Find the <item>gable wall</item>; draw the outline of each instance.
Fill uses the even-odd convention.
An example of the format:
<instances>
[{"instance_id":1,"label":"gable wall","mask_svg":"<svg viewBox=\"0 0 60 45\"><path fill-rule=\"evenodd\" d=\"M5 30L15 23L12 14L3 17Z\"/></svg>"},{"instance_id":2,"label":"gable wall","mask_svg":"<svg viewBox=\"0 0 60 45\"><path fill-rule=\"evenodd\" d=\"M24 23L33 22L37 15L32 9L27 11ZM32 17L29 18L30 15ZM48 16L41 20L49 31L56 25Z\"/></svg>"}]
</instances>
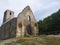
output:
<instances>
[{"instance_id":1,"label":"gable wall","mask_svg":"<svg viewBox=\"0 0 60 45\"><path fill-rule=\"evenodd\" d=\"M31 35L27 33L30 31L31 28L31 31L32 31L32 35L36 35L38 33L38 26L34 16L31 10L30 7L26 7L26 8L24 8L24 10L21 13L19 13L18 17L17 17L17 37L19 37L19 36ZM28 25L30 26L30 29L27 29ZM21 23L22 27L19 27L19 25ZM30 17L30 21L28 20L28 17ZM36 27L35 24L36 24ZM28 31L27 31L28 30ZM31 32L30 33L31 33Z\"/></svg>"}]
</instances>

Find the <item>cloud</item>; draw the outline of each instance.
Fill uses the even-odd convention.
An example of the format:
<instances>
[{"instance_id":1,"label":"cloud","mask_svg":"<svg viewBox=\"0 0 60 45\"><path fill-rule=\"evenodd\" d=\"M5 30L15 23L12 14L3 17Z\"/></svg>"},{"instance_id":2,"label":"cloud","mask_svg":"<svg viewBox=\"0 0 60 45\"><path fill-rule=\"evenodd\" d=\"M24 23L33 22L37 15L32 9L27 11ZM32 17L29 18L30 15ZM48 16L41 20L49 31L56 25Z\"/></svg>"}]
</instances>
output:
<instances>
[{"instance_id":1,"label":"cloud","mask_svg":"<svg viewBox=\"0 0 60 45\"><path fill-rule=\"evenodd\" d=\"M59 8L60 10L60 5L59 7L60 3L60 0L52 0L54 1L48 0L49 1L43 0L45 1L41 0L40 2L42 3L43 7L35 11L37 12L33 13L35 14L35 19L36 17L37 21L41 20L46 17L57 11Z\"/></svg>"},{"instance_id":2,"label":"cloud","mask_svg":"<svg viewBox=\"0 0 60 45\"><path fill-rule=\"evenodd\" d=\"M19 1L15 0L8 0L9 3L8 8L8 9L12 10L16 12L21 12L25 6L29 5L31 8L34 13L35 11L43 8L43 5L39 2L37 1L39 0L34 1L36 0L17 0Z\"/></svg>"},{"instance_id":3,"label":"cloud","mask_svg":"<svg viewBox=\"0 0 60 45\"><path fill-rule=\"evenodd\" d=\"M28 5L30 6L34 14L36 19L37 19L37 21L42 19L48 16L59 9L60 7L60 0L0 0L0 7L1 5L0 10L0 15L1 13L0 17L0 21L1 19L0 24L2 24L3 16L4 11L7 9L9 9L15 12L15 18L17 16L19 12L21 12L24 8L25 7Z\"/></svg>"}]
</instances>

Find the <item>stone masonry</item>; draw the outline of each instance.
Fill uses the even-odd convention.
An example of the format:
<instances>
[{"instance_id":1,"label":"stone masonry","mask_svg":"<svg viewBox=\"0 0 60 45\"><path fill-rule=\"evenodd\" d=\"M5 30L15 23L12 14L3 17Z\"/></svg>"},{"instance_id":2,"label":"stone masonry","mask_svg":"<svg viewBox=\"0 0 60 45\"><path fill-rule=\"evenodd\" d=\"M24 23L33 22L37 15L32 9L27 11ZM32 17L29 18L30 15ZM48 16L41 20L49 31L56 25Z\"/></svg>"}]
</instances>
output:
<instances>
[{"instance_id":1,"label":"stone masonry","mask_svg":"<svg viewBox=\"0 0 60 45\"><path fill-rule=\"evenodd\" d=\"M14 17L14 12L9 10L6 10L4 13L3 23L0 28L0 41L2 39L6 39L15 37L19 37L30 36L37 36L38 34L38 25L32 12L29 6L26 6L21 13L19 13L17 17Z\"/></svg>"}]
</instances>

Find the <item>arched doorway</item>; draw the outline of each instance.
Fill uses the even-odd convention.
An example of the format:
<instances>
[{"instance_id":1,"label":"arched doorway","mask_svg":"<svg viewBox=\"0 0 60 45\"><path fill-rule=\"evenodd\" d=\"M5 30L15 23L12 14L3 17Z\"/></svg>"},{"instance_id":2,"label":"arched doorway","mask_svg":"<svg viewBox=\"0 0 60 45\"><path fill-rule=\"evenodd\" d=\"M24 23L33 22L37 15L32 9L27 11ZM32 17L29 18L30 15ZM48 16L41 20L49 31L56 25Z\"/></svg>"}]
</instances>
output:
<instances>
[{"instance_id":1,"label":"arched doorway","mask_svg":"<svg viewBox=\"0 0 60 45\"><path fill-rule=\"evenodd\" d=\"M32 35L33 28L32 28L30 24L26 26L26 32L28 35Z\"/></svg>"}]
</instances>

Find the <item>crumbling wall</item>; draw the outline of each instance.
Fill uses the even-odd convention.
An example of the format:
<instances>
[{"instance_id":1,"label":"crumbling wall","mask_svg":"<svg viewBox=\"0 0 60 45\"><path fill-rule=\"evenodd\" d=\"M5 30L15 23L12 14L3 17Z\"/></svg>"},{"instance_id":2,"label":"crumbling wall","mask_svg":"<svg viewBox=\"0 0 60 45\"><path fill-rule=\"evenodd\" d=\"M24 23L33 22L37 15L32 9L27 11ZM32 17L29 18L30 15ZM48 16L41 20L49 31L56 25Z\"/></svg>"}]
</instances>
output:
<instances>
[{"instance_id":1,"label":"crumbling wall","mask_svg":"<svg viewBox=\"0 0 60 45\"><path fill-rule=\"evenodd\" d=\"M10 10L6 10L4 13L3 23L7 22L14 18L14 12Z\"/></svg>"},{"instance_id":2,"label":"crumbling wall","mask_svg":"<svg viewBox=\"0 0 60 45\"><path fill-rule=\"evenodd\" d=\"M13 18L13 19L7 22L1 26L0 39L6 39L14 37L16 37L16 30L17 18Z\"/></svg>"},{"instance_id":3,"label":"crumbling wall","mask_svg":"<svg viewBox=\"0 0 60 45\"><path fill-rule=\"evenodd\" d=\"M29 35L27 36L31 35L32 37L32 35L36 36L38 33L38 26L34 16L29 6L28 6L25 8L24 9L21 13L20 12L17 18L17 37L22 36L26 36ZM22 26L19 26L20 23Z\"/></svg>"},{"instance_id":4,"label":"crumbling wall","mask_svg":"<svg viewBox=\"0 0 60 45\"><path fill-rule=\"evenodd\" d=\"M38 34L38 25L36 21L32 11L31 10L29 6L28 6L25 8L24 9L21 13L20 12L17 18L13 18L14 14L14 12L9 10L6 11L4 17L2 26L0 28L0 39L6 39L14 37L19 37L28 36L32 35L30 36L37 36Z\"/></svg>"}]
</instances>

